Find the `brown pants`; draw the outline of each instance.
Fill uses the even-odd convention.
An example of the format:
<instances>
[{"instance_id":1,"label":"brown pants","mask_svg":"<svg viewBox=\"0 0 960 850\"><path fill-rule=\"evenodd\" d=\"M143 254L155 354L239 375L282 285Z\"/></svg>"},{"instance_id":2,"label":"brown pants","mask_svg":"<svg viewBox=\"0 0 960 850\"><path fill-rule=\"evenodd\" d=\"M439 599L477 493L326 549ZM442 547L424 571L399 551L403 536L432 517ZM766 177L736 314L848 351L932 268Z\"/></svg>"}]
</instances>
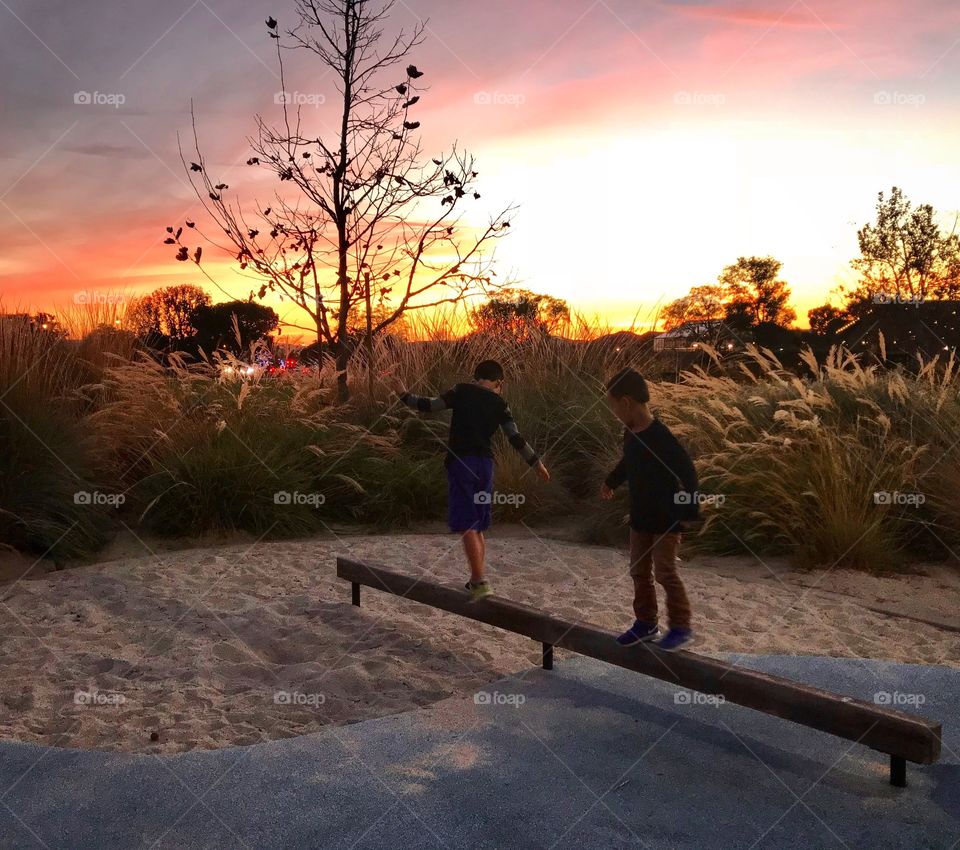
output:
<instances>
[{"instance_id":1,"label":"brown pants","mask_svg":"<svg viewBox=\"0 0 960 850\"><path fill-rule=\"evenodd\" d=\"M658 609L655 580L665 589L668 623L671 628L689 628L691 617L690 607L686 591L677 571L676 560L681 538L681 533L656 534L636 531L630 528L630 571L634 586L634 599L633 606L636 619L651 625L658 624Z\"/></svg>"}]
</instances>

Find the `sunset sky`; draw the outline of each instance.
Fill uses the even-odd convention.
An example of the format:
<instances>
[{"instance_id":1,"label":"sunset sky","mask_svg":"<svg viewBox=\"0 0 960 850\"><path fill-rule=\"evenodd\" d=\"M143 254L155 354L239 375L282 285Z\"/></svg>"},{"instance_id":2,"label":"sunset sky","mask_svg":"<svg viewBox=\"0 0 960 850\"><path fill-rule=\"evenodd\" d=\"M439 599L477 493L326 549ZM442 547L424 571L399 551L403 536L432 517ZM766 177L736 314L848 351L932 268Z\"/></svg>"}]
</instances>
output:
<instances>
[{"instance_id":1,"label":"sunset sky","mask_svg":"<svg viewBox=\"0 0 960 850\"><path fill-rule=\"evenodd\" d=\"M856 228L872 218L877 192L898 184L915 203L932 203L949 227L960 203L960 5L953 0L891 0L740 2L601 0L488 0L482 3L398 0L391 23L397 28L428 18L427 40L411 55L430 87L417 108L425 150L441 152L455 140L476 154L483 198L476 206L476 223L512 201L520 206L510 236L498 243L498 271L617 327L648 321L657 306L715 278L740 255L771 254L781 260L801 324L839 283L850 280L849 260L857 254ZM278 67L263 19L272 14L283 28L294 25L294 2L97 0L93 3L0 0L0 296L3 310L55 308L75 301L77 293L136 293L175 283L206 283L195 267L178 263L162 240L164 226L203 216L178 159L177 131L189 142L189 100L194 99L207 164L247 206L269 190L244 163L256 113L277 122ZM305 125L329 139L335 88L314 54L288 53L288 90L325 95L327 105L303 108ZM237 280L231 261L210 250L205 269L229 291L245 297L251 285ZM75 103L76 92L95 92L113 103Z\"/></svg>"}]
</instances>

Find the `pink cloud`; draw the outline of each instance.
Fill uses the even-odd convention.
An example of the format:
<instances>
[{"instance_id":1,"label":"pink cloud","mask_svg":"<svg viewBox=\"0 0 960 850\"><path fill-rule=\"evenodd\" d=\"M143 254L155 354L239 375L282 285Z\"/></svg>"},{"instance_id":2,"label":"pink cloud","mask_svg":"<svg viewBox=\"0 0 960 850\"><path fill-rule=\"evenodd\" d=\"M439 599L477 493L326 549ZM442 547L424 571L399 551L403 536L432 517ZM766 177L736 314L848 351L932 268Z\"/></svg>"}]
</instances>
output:
<instances>
[{"instance_id":1,"label":"pink cloud","mask_svg":"<svg viewBox=\"0 0 960 850\"><path fill-rule=\"evenodd\" d=\"M782 10L742 7L744 6L714 6L696 5L675 7L681 14L693 17L725 21L729 23L763 27L777 26L787 28L822 28L823 22L811 13L808 8L798 2Z\"/></svg>"}]
</instances>

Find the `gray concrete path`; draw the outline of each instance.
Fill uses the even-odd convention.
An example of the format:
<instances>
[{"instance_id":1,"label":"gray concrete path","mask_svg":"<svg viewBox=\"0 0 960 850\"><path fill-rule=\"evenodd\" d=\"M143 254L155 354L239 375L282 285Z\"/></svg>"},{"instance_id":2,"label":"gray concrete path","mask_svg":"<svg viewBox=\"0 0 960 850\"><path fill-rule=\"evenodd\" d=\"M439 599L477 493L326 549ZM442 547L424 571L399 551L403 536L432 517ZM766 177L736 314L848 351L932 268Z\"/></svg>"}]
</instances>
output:
<instances>
[{"instance_id":1,"label":"gray concrete path","mask_svg":"<svg viewBox=\"0 0 960 850\"><path fill-rule=\"evenodd\" d=\"M885 692L907 709L942 720L945 731L943 762L931 767L908 766L908 789L889 787L885 758L863 747L729 704L718 705L649 678L583 658L566 659L552 672L533 670L493 684L474 699L451 699L429 708L257 746L162 757L54 749L8 742L0 744L0 847L28 850L247 848L560 848L798 848L943 850L960 846L960 673L952 669L827 658L729 656L739 663L866 699Z\"/></svg>"}]
</instances>

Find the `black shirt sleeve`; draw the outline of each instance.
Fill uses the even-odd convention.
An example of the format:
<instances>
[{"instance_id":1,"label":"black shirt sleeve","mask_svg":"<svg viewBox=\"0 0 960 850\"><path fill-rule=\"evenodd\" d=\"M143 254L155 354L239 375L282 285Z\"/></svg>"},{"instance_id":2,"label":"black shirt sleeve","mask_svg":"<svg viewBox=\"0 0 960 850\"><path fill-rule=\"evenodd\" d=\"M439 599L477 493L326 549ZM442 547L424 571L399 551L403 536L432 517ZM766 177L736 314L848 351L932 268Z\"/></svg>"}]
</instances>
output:
<instances>
[{"instance_id":1,"label":"black shirt sleeve","mask_svg":"<svg viewBox=\"0 0 960 850\"><path fill-rule=\"evenodd\" d=\"M686 491L692 493L698 489L698 479L694 465L688 453L671 433L665 443L664 460L672 472L680 481Z\"/></svg>"},{"instance_id":2,"label":"black shirt sleeve","mask_svg":"<svg viewBox=\"0 0 960 850\"><path fill-rule=\"evenodd\" d=\"M458 398L457 387L455 386L440 394L440 397L448 409L454 409L456 406Z\"/></svg>"},{"instance_id":3,"label":"black shirt sleeve","mask_svg":"<svg viewBox=\"0 0 960 850\"><path fill-rule=\"evenodd\" d=\"M682 445L672 433L667 433L661 455L661 459L679 481L684 492L690 494L691 498L684 506L683 515L684 519L694 520L699 518L699 505L696 496L699 484L697 474L693 463L689 455Z\"/></svg>"},{"instance_id":4,"label":"black shirt sleeve","mask_svg":"<svg viewBox=\"0 0 960 850\"><path fill-rule=\"evenodd\" d=\"M621 456L620 460L606 478L604 483L611 489L615 489L624 483L627 479L626 464L625 457Z\"/></svg>"},{"instance_id":5,"label":"black shirt sleeve","mask_svg":"<svg viewBox=\"0 0 960 850\"><path fill-rule=\"evenodd\" d=\"M453 409L456 404L456 386L437 397L426 397L407 392L398 395L402 403L411 408L423 413L436 412L447 409Z\"/></svg>"}]
</instances>

